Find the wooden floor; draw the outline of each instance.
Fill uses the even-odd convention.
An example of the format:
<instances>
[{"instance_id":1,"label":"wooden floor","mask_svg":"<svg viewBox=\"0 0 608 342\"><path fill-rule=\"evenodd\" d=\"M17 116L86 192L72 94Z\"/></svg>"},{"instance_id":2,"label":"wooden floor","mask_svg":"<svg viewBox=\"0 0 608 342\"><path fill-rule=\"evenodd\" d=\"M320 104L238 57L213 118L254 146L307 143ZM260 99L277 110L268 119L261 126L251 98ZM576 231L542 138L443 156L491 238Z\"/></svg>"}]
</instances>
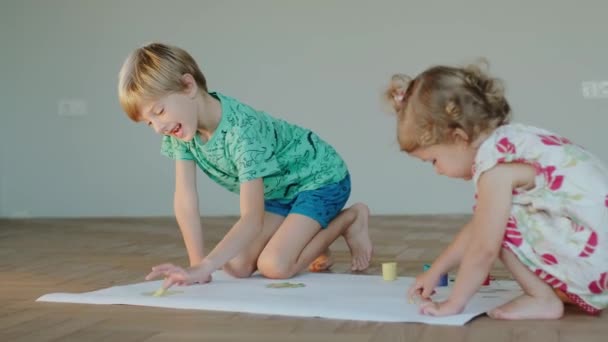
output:
<instances>
[{"instance_id":1,"label":"wooden floor","mask_svg":"<svg viewBox=\"0 0 608 342\"><path fill-rule=\"evenodd\" d=\"M174 220L170 218L149 219L14 220L0 220L0 341L239 341L405 341L545 341L608 341L608 315L590 317L571 309L567 310L566 317L558 321L503 322L482 316L463 327L446 327L418 324L374 323L312 319L125 306L109 306L45 303L36 303L35 299L48 292L89 291L109 286L142 281L150 266L162 262L186 263L186 254ZM374 217L370 224L376 254L368 274L380 274L380 262L397 260L400 275L415 275L425 263L429 263L449 241L466 218L461 216ZM207 231L208 246L215 244L235 218L214 218L203 220ZM332 272L348 272L348 251L342 240L331 246L337 260ZM509 278L503 267L498 264L492 275L499 279Z\"/></svg>"}]
</instances>

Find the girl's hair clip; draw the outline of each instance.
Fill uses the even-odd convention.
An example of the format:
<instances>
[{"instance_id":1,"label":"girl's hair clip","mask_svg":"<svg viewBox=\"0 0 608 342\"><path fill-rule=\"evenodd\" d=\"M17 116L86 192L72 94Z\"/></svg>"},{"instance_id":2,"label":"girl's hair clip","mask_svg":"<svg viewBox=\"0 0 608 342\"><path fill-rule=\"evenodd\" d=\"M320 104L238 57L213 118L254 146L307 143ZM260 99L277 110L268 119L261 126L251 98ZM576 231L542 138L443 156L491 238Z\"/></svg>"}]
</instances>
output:
<instances>
[{"instance_id":1,"label":"girl's hair clip","mask_svg":"<svg viewBox=\"0 0 608 342\"><path fill-rule=\"evenodd\" d=\"M396 92L393 96L394 100L399 103L401 103L403 101L405 94L404 92Z\"/></svg>"}]
</instances>

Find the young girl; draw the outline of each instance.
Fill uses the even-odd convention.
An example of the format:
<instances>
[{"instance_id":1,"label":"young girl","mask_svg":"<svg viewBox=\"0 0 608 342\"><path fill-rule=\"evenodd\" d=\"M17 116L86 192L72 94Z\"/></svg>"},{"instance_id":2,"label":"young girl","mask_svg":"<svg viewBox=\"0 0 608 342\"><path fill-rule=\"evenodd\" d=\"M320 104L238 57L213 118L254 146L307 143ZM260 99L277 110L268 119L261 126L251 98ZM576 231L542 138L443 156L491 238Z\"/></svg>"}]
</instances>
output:
<instances>
[{"instance_id":1,"label":"young girl","mask_svg":"<svg viewBox=\"0 0 608 342\"><path fill-rule=\"evenodd\" d=\"M476 189L476 205L472 218L426 272L418 276L407 296L422 296L421 313L440 316L460 313L482 284L496 259L500 259L525 291L522 296L487 313L496 319L557 319L563 315L563 303L573 303L588 313L597 314L608 305L608 170L600 161L586 150L563 137L542 129L520 124L509 124L510 108L499 80L489 76L476 66L461 68L437 66L426 70L412 80L400 75L394 76L386 95L396 112L398 120L398 141L402 150L422 161L432 163L437 174L473 181ZM450 297L445 301L437 303L429 299L441 275L458 266L458 276Z\"/></svg>"},{"instance_id":2,"label":"young girl","mask_svg":"<svg viewBox=\"0 0 608 342\"><path fill-rule=\"evenodd\" d=\"M185 51L177 47L155 43L137 49L130 54L120 70L118 89L119 100L124 110L133 121L145 123L163 136L161 152L176 161L176 181L174 210L189 255L190 267L186 269L168 263L154 267L146 279L165 276L164 289L176 284L208 283L214 270L221 268L236 277L248 277L257 270L268 278L289 278L308 267L315 272L326 269L333 263L327 247L342 234L352 253L352 270L362 270L368 267L372 249L367 226L369 211L364 204L356 204L342 211L351 191L349 173L344 162L333 148L311 131L273 117L219 92L208 92L205 78L193 58ZM228 190L240 194L240 219L210 253L205 256L196 185L196 166L217 183Z\"/></svg>"}]
</instances>

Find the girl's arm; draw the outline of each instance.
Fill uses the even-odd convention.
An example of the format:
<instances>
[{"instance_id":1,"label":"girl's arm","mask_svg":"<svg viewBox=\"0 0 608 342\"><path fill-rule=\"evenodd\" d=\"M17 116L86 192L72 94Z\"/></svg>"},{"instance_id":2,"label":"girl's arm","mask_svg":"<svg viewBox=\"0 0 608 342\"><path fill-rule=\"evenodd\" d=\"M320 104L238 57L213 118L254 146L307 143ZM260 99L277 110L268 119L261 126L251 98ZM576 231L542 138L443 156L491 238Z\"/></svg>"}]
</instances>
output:
<instances>
[{"instance_id":1,"label":"girl's arm","mask_svg":"<svg viewBox=\"0 0 608 342\"><path fill-rule=\"evenodd\" d=\"M460 264L470 240L472 223L468 222L460 231L455 238L433 263L430 270L440 275L448 272Z\"/></svg>"},{"instance_id":2,"label":"girl's arm","mask_svg":"<svg viewBox=\"0 0 608 342\"><path fill-rule=\"evenodd\" d=\"M470 241L463 256L453 291L447 301L439 304L430 302L425 303L421 308L422 312L431 315L448 315L462 312L466 304L481 286L499 255L506 228L507 222L511 212L512 192L514 188L531 186L534 182L535 170L530 166L519 164L505 164L499 165L484 173L479 179L477 207L473 216L470 229Z\"/></svg>"},{"instance_id":3,"label":"girl's arm","mask_svg":"<svg viewBox=\"0 0 608 342\"><path fill-rule=\"evenodd\" d=\"M428 299L432 294L442 274L446 273L452 269L460 263L470 241L472 225L469 221L461 230L456 237L432 264L431 268L427 271L416 277L415 281L408 290L408 298L412 298L416 296L420 296L424 299Z\"/></svg>"}]
</instances>

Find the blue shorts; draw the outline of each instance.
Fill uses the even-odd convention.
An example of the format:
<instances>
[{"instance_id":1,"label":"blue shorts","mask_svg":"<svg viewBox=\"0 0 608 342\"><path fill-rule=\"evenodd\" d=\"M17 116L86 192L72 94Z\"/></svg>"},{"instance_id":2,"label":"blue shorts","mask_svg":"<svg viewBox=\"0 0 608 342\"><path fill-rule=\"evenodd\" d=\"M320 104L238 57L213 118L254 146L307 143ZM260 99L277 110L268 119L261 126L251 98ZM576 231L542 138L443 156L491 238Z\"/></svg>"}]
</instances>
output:
<instances>
[{"instance_id":1,"label":"blue shorts","mask_svg":"<svg viewBox=\"0 0 608 342\"><path fill-rule=\"evenodd\" d=\"M326 228L331 220L332 220L341 212L349 197L351 192L351 184L350 175L347 175L344 179L337 183L330 184L317 189L300 192L296 197L290 200L283 200L277 199L265 201L265 211L286 217L288 214L295 213L306 216L318 222L322 228Z\"/></svg>"}]
</instances>

